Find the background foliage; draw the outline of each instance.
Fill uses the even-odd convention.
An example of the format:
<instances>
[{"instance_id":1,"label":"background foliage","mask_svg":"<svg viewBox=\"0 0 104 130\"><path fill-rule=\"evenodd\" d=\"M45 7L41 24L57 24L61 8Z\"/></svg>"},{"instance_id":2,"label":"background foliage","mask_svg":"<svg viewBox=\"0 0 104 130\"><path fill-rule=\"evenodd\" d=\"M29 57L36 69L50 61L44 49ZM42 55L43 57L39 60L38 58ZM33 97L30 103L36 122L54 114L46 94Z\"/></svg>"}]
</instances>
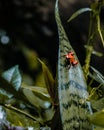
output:
<instances>
[{"instance_id":1,"label":"background foliage","mask_svg":"<svg viewBox=\"0 0 104 130\"><path fill-rule=\"evenodd\" d=\"M1 0L0 3L0 18L1 16L0 25L0 89L0 117L1 129L12 129L16 127L18 130L23 129L44 129L48 130L51 128L54 130L60 128L60 117L55 115L58 115L59 110L58 110L57 87L57 80L56 76L57 68L57 63L58 37L54 14L54 9L55 1L41 0L33 0L35 1L26 0L22 1L18 0L13 0L9 1L5 0ZM104 87L104 68L103 70L104 62L104 55L102 55L104 52L103 44L103 39L101 39L101 33L103 37L103 31L104 3L102 0L100 5L98 1L84 1L82 0L78 1L76 0L73 2L69 0L60 0L60 12L63 24L68 35L70 41L77 54L82 65L84 67L86 79L90 95L88 100L92 103L92 107L94 112L93 116L88 116L90 122L100 127L96 127L95 130L103 130L104 124L103 120L104 118L104 93L103 95ZM85 7L93 9L91 12L83 12L79 13L75 11ZM74 18L69 24L67 21L74 12ZM100 28L99 25L99 19L100 21Z\"/></svg>"}]
</instances>

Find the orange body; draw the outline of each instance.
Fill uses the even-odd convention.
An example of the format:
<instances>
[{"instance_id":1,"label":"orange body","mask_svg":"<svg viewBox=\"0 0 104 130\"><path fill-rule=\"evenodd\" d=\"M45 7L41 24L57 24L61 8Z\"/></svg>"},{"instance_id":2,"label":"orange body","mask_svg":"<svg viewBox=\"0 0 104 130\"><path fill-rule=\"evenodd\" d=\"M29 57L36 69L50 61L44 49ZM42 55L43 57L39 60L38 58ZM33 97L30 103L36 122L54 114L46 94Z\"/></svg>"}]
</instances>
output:
<instances>
[{"instance_id":1,"label":"orange body","mask_svg":"<svg viewBox=\"0 0 104 130\"><path fill-rule=\"evenodd\" d=\"M69 52L69 53L65 55L67 60L69 60L70 65L74 65L73 66L79 63L78 62L76 59L75 61L74 52Z\"/></svg>"}]
</instances>

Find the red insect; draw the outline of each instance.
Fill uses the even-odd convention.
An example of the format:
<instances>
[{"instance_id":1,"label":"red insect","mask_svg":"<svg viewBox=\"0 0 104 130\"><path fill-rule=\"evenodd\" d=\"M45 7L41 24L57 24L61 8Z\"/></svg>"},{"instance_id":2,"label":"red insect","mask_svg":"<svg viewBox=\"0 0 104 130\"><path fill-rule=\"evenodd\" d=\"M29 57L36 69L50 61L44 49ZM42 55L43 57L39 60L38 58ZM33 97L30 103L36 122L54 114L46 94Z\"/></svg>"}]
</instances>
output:
<instances>
[{"instance_id":1,"label":"red insect","mask_svg":"<svg viewBox=\"0 0 104 130\"><path fill-rule=\"evenodd\" d=\"M74 66L78 64L78 62L75 58L74 56L74 52L69 52L69 53L65 55L66 59L66 63L68 66L69 68L71 65Z\"/></svg>"}]
</instances>

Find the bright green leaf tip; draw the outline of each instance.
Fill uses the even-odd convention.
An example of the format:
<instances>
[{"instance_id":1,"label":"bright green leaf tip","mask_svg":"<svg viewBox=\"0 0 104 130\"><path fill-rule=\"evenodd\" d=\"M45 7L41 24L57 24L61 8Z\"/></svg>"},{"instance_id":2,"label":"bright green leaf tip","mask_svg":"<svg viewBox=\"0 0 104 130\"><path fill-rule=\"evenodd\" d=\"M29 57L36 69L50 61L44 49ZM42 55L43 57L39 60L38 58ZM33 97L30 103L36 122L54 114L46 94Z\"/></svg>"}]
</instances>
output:
<instances>
[{"instance_id":1,"label":"bright green leaf tip","mask_svg":"<svg viewBox=\"0 0 104 130\"><path fill-rule=\"evenodd\" d=\"M68 22L72 21L74 19L81 14L85 12L92 11L92 9L90 8L82 8L80 9L73 14L67 21Z\"/></svg>"}]
</instances>

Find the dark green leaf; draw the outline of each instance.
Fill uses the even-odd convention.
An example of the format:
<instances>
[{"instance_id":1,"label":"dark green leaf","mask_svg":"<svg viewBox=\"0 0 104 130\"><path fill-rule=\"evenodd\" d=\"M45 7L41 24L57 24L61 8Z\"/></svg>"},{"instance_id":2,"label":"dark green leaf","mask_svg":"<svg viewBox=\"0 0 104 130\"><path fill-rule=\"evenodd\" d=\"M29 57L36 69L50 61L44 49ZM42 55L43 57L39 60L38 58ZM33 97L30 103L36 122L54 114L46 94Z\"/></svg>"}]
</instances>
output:
<instances>
[{"instance_id":1,"label":"dark green leaf","mask_svg":"<svg viewBox=\"0 0 104 130\"><path fill-rule=\"evenodd\" d=\"M8 81L9 83L13 84L13 85L16 90L20 90L18 89L20 88L22 79L18 68L18 65L15 66L6 71L2 74L2 77Z\"/></svg>"},{"instance_id":2,"label":"dark green leaf","mask_svg":"<svg viewBox=\"0 0 104 130\"><path fill-rule=\"evenodd\" d=\"M11 125L17 126L21 126L26 128L27 127L33 127L35 129L39 129L40 127L39 123L38 122L31 119L20 113L14 111L6 108L7 116L8 121L12 124Z\"/></svg>"},{"instance_id":3,"label":"dark green leaf","mask_svg":"<svg viewBox=\"0 0 104 130\"><path fill-rule=\"evenodd\" d=\"M7 99L8 101L8 96L6 94L2 94L2 92L0 92L0 104L5 103L6 103Z\"/></svg>"},{"instance_id":4,"label":"dark green leaf","mask_svg":"<svg viewBox=\"0 0 104 130\"><path fill-rule=\"evenodd\" d=\"M47 121L51 120L54 114L54 109L51 107L50 109L51 103L50 95L48 93L47 89L43 87L30 86L22 85L22 89L24 94L29 102L34 106L37 108L38 108L39 115L41 115L41 109L43 110L44 108L44 113L42 113L42 119L44 122Z\"/></svg>"},{"instance_id":5,"label":"dark green leaf","mask_svg":"<svg viewBox=\"0 0 104 130\"><path fill-rule=\"evenodd\" d=\"M37 70L41 67L39 67L39 63L37 59L37 53L35 51L28 48L26 46L20 45L20 49L21 48L24 55L26 59L28 66L30 70Z\"/></svg>"},{"instance_id":6,"label":"dark green leaf","mask_svg":"<svg viewBox=\"0 0 104 130\"><path fill-rule=\"evenodd\" d=\"M22 88L29 90L31 90L35 95L43 100L48 101L50 101L50 96L47 90L47 88L42 87L32 86L22 85Z\"/></svg>"},{"instance_id":7,"label":"dark green leaf","mask_svg":"<svg viewBox=\"0 0 104 130\"><path fill-rule=\"evenodd\" d=\"M52 99L53 102L54 100L54 94L55 96L54 88L54 84L55 82L51 73L47 67L44 63L45 62L43 62L39 59L38 59L42 66L43 74L46 87Z\"/></svg>"},{"instance_id":8,"label":"dark green leaf","mask_svg":"<svg viewBox=\"0 0 104 130\"><path fill-rule=\"evenodd\" d=\"M26 103L29 103L30 104L26 98L25 97L22 91L20 90L16 91L18 90L15 90L15 87L2 77L0 75L0 88L4 90L6 91L4 92L7 92L13 95L15 98L20 100ZM8 95L7 94L7 96L8 96Z\"/></svg>"},{"instance_id":9,"label":"dark green leaf","mask_svg":"<svg viewBox=\"0 0 104 130\"><path fill-rule=\"evenodd\" d=\"M37 93L40 91L36 92L35 90L34 92L35 88L34 86L34 91L33 88L29 89L30 88L23 88L23 92L26 97L30 103L34 106L36 106L39 110L40 107L45 108L47 108L46 103L49 103L50 105L49 99L50 98L45 96L47 96L44 92L45 95L40 94L42 93ZM41 88L40 87L40 89L41 89ZM31 91L31 89L32 89L32 90ZM48 96L49 96L49 95L48 94Z\"/></svg>"}]
</instances>

